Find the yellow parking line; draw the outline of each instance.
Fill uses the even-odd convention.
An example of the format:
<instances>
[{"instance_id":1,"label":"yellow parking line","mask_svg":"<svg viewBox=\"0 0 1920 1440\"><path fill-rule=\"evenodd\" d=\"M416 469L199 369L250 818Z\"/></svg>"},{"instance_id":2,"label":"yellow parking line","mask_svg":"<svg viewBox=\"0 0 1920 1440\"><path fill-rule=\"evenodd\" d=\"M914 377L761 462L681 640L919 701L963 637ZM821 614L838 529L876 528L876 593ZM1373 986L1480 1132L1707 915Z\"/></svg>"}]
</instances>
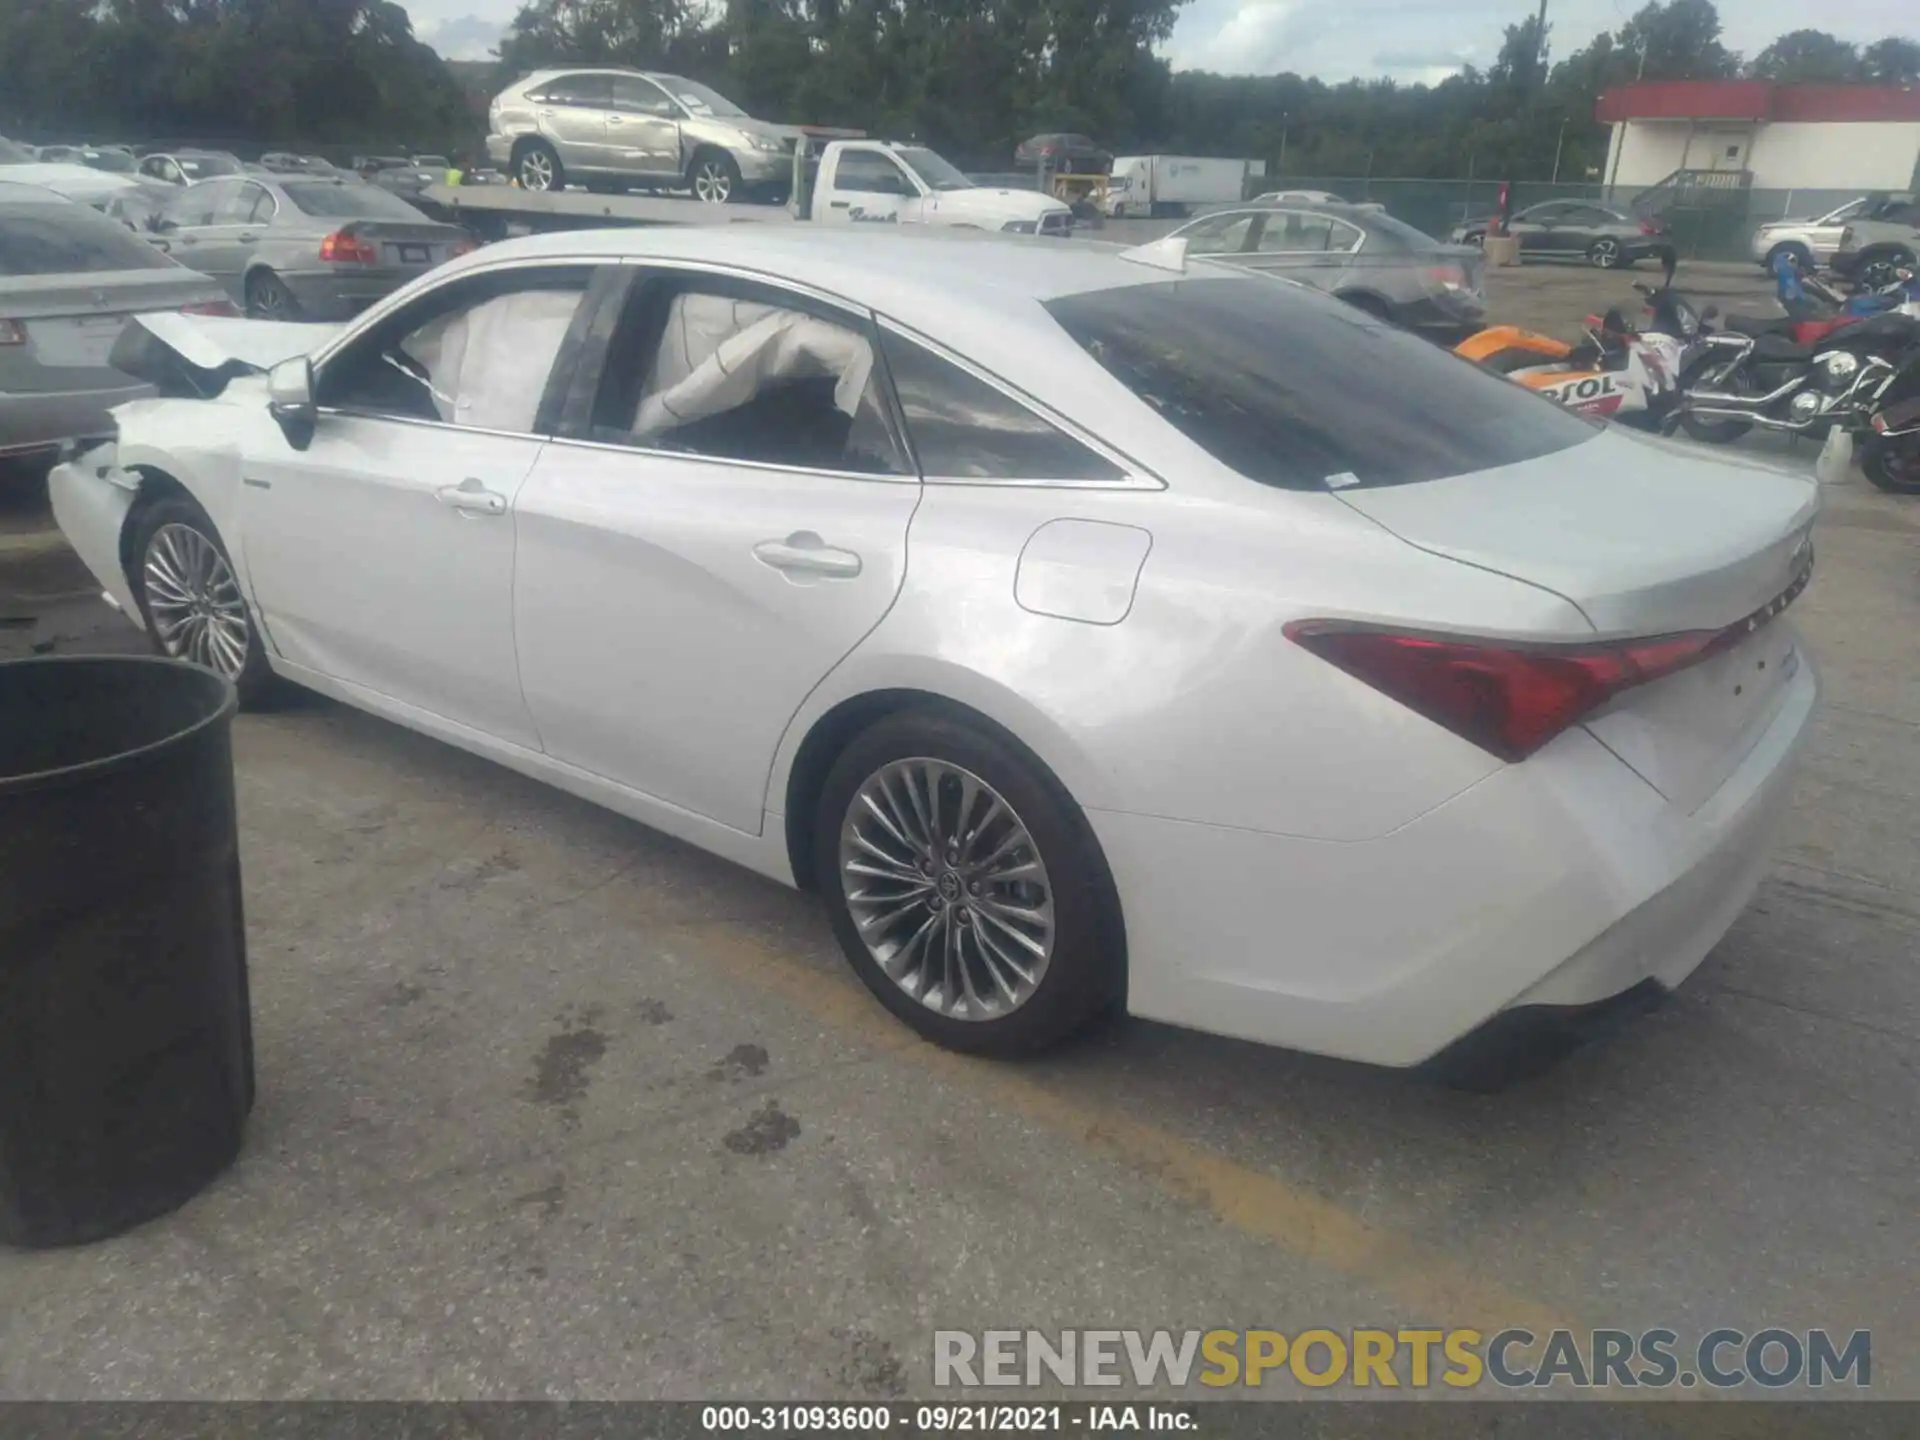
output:
<instances>
[{"instance_id":1,"label":"yellow parking line","mask_svg":"<svg viewBox=\"0 0 1920 1440\"><path fill-rule=\"evenodd\" d=\"M1201 1204L1232 1229L1315 1265L1373 1286L1408 1309L1409 1321L1486 1330L1523 1326L1542 1336L1556 1328L1585 1329L1537 1302L1523 1298L1426 1247L1409 1235L1369 1223L1342 1206L1157 1127L1063 1095L1026 1076L1017 1066L959 1055L922 1041L878 1005L864 990L786 956L743 933L733 921L677 925L705 960L879 1049L965 1083L970 1091L1029 1121L1060 1133L1129 1168L1180 1200Z\"/></svg>"}]
</instances>

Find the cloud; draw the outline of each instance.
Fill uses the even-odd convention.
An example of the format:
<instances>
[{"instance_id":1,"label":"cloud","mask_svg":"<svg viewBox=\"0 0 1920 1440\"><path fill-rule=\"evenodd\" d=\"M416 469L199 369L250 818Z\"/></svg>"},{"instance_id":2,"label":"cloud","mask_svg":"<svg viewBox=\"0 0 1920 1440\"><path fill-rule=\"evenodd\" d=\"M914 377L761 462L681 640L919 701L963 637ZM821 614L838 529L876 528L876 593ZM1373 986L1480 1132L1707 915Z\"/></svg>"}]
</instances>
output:
<instances>
[{"instance_id":1,"label":"cloud","mask_svg":"<svg viewBox=\"0 0 1920 1440\"><path fill-rule=\"evenodd\" d=\"M490 59L506 28L503 23L485 19L475 14L467 14L456 18L418 22L417 36L445 58L451 60L479 60Z\"/></svg>"}]
</instances>

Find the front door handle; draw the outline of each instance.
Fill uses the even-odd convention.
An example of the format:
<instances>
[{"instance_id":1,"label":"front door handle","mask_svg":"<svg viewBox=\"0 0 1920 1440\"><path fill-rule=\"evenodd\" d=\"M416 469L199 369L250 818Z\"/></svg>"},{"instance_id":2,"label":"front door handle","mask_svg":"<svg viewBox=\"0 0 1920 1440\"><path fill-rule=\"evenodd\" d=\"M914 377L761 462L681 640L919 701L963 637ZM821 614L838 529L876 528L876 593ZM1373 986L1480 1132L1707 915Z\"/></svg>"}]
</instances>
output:
<instances>
[{"instance_id":1,"label":"front door handle","mask_svg":"<svg viewBox=\"0 0 1920 1440\"><path fill-rule=\"evenodd\" d=\"M243 233L238 238L239 243L246 244L252 244L257 243L258 239L257 235L250 233Z\"/></svg>"},{"instance_id":2,"label":"front door handle","mask_svg":"<svg viewBox=\"0 0 1920 1440\"><path fill-rule=\"evenodd\" d=\"M469 476L459 484L440 487L436 492L437 498L466 517L505 515L508 507L507 498L503 495L487 490L481 481Z\"/></svg>"},{"instance_id":3,"label":"front door handle","mask_svg":"<svg viewBox=\"0 0 1920 1440\"><path fill-rule=\"evenodd\" d=\"M754 555L761 562L790 576L810 574L845 579L857 577L862 572L862 561L856 553L826 545L818 534L800 530L782 540L766 540L754 545Z\"/></svg>"}]
</instances>

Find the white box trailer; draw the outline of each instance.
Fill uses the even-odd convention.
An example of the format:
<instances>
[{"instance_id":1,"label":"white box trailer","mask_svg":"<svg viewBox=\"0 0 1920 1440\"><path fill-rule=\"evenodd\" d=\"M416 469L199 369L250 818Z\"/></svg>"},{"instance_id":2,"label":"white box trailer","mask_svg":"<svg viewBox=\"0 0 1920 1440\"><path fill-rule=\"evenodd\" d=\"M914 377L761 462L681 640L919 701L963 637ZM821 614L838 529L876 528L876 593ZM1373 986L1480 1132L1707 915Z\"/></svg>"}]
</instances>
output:
<instances>
[{"instance_id":1,"label":"white box trailer","mask_svg":"<svg viewBox=\"0 0 1920 1440\"><path fill-rule=\"evenodd\" d=\"M1186 213L1194 206L1235 203L1244 197L1248 178L1265 176L1265 161L1161 155L1117 157L1112 165L1105 206L1107 213L1114 218Z\"/></svg>"}]
</instances>

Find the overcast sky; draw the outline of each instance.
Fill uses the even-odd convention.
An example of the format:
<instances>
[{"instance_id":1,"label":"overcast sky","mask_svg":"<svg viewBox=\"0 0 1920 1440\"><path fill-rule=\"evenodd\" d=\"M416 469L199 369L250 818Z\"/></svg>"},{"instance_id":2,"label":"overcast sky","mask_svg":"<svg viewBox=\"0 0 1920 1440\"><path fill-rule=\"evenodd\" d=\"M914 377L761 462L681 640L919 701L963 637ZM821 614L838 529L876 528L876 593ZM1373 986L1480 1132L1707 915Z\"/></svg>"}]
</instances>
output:
<instances>
[{"instance_id":1,"label":"overcast sky","mask_svg":"<svg viewBox=\"0 0 1920 1440\"><path fill-rule=\"evenodd\" d=\"M1183 9L1167 54L1177 68L1202 68L1234 73L1270 73L1286 70L1331 81L1385 75L1407 82L1439 80L1464 64L1487 65L1498 51L1504 27L1531 13L1538 1L1520 0L1191 0ZM1750 56L1783 31L1813 25L1859 42L1899 33L1920 33L1914 0L1828 0L1812 7L1803 0L1720 0L1725 44ZM405 0L419 34L450 58L486 59L519 0ZM1638 8L1641 0L1549 0L1550 41L1555 59L1581 47L1600 31L1615 29Z\"/></svg>"}]
</instances>

